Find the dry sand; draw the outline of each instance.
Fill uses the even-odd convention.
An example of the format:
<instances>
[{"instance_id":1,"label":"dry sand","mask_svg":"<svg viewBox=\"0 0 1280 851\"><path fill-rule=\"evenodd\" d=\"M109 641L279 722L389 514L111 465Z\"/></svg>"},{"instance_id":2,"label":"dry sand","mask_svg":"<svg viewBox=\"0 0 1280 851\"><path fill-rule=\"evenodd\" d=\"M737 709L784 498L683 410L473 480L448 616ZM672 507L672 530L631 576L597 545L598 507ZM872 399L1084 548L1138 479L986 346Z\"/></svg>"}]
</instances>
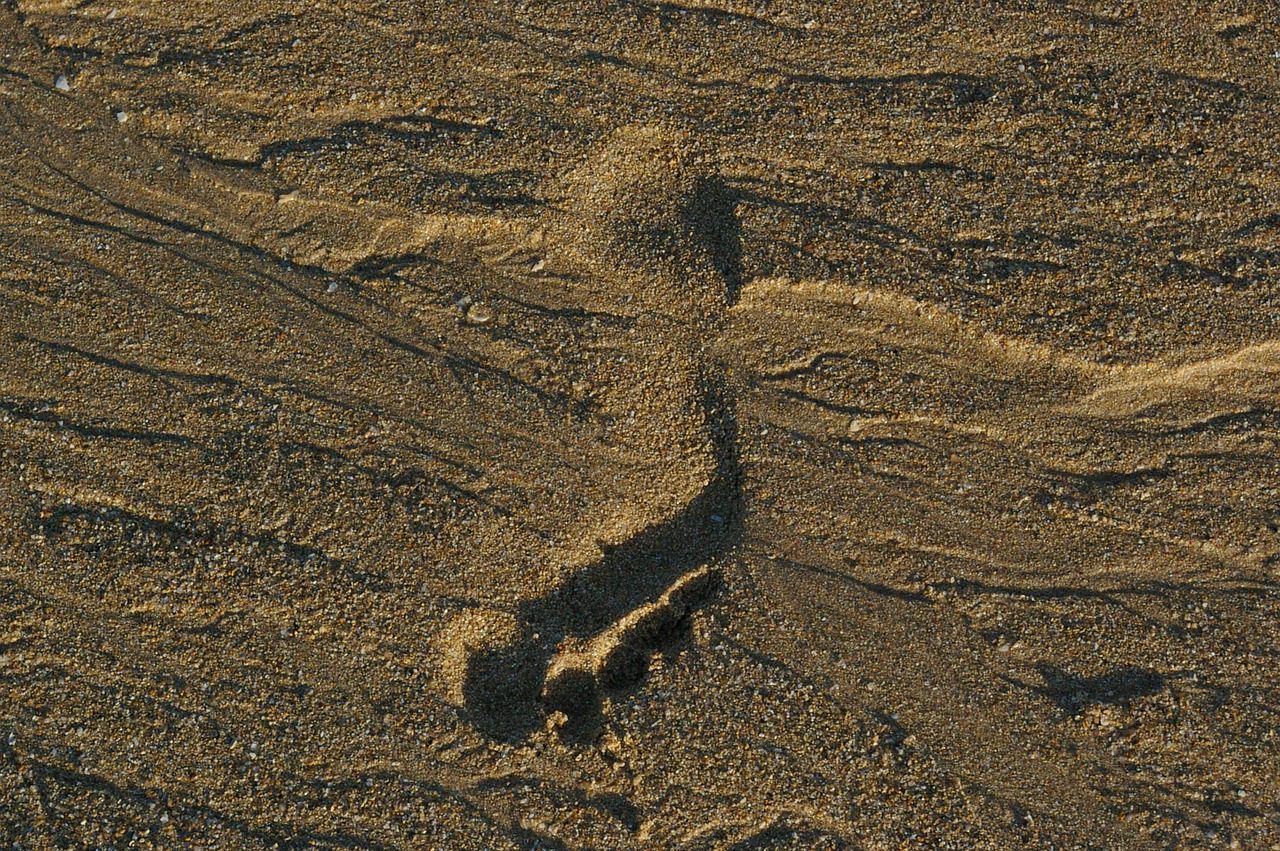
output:
<instances>
[{"instance_id":1,"label":"dry sand","mask_svg":"<svg viewBox=\"0 0 1280 851\"><path fill-rule=\"evenodd\" d=\"M0 839L3 848L478 849L1280 848L1280 180L1280 34L1269 2L776 2L134 3L7 0L0 7Z\"/></svg>"}]
</instances>

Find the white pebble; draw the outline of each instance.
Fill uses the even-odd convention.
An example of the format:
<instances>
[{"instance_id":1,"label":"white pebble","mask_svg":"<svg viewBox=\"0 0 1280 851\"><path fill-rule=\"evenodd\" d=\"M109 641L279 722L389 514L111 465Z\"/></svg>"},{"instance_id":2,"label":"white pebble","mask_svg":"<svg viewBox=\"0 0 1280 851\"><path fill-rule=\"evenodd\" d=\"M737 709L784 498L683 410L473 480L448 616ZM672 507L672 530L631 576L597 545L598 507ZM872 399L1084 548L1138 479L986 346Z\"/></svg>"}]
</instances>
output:
<instances>
[{"instance_id":1,"label":"white pebble","mask_svg":"<svg viewBox=\"0 0 1280 851\"><path fill-rule=\"evenodd\" d=\"M128 121L129 117L127 113L123 111L117 111L113 114L117 122L122 124Z\"/></svg>"},{"instance_id":2,"label":"white pebble","mask_svg":"<svg viewBox=\"0 0 1280 851\"><path fill-rule=\"evenodd\" d=\"M69 91L70 87L69 81L65 75L59 75L55 82L55 87L61 91Z\"/></svg>"},{"instance_id":3,"label":"white pebble","mask_svg":"<svg viewBox=\"0 0 1280 851\"><path fill-rule=\"evenodd\" d=\"M338 291L339 287L338 283L335 281L330 281L327 287L327 291L330 293L334 293Z\"/></svg>"}]
</instances>

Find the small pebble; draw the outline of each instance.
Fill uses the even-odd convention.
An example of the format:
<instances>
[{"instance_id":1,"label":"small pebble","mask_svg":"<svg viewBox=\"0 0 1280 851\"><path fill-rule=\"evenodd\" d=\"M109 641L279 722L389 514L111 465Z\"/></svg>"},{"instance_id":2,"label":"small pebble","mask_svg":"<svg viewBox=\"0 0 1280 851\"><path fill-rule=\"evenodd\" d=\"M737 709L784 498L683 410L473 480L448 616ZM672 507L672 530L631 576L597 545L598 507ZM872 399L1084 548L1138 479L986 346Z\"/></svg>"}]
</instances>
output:
<instances>
[{"instance_id":1,"label":"small pebble","mask_svg":"<svg viewBox=\"0 0 1280 851\"><path fill-rule=\"evenodd\" d=\"M339 284L335 281L331 281L327 286L327 292L332 293L336 293L339 288Z\"/></svg>"},{"instance_id":2,"label":"small pebble","mask_svg":"<svg viewBox=\"0 0 1280 851\"><path fill-rule=\"evenodd\" d=\"M129 117L127 113L121 110L114 113L114 116L117 122L122 124L128 121Z\"/></svg>"},{"instance_id":3,"label":"small pebble","mask_svg":"<svg viewBox=\"0 0 1280 851\"><path fill-rule=\"evenodd\" d=\"M70 87L69 81L65 75L59 75L55 82L55 87L59 90L64 92L69 91Z\"/></svg>"}]
</instances>

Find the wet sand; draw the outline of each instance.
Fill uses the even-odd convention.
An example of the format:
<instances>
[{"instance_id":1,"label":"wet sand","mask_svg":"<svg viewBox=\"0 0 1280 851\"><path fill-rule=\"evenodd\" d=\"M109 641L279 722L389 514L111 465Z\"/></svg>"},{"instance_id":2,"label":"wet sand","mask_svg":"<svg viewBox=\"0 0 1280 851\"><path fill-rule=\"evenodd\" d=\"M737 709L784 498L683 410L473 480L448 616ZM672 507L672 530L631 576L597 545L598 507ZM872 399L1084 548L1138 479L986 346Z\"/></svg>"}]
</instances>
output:
<instances>
[{"instance_id":1,"label":"wet sand","mask_svg":"<svg viewBox=\"0 0 1280 851\"><path fill-rule=\"evenodd\" d=\"M632 3L359 4L301 9L290 3L0 4L0 844L7 848L676 849L1280 848L1280 506L1280 188L1275 134L1280 66L1274 11L1264 3L738 3Z\"/></svg>"}]
</instances>

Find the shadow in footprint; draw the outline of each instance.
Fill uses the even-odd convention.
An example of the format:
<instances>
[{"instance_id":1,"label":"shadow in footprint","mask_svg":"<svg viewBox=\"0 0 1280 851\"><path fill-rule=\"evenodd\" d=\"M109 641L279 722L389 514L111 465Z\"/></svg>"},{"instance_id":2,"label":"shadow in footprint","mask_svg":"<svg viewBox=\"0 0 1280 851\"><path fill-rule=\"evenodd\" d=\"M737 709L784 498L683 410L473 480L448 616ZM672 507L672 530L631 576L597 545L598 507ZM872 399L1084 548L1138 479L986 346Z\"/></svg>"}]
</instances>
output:
<instances>
[{"instance_id":1,"label":"shadow in footprint","mask_svg":"<svg viewBox=\"0 0 1280 851\"><path fill-rule=\"evenodd\" d=\"M588 670L570 669L547 681L540 696L543 706L550 711L564 712L565 721L558 732L567 741L589 741L603 723L603 711L602 698L597 678Z\"/></svg>"},{"instance_id":2,"label":"shadow in footprint","mask_svg":"<svg viewBox=\"0 0 1280 851\"><path fill-rule=\"evenodd\" d=\"M741 226L736 210L740 195L720 177L706 177L697 182L685 214L686 223L697 241L706 252L712 264L725 281L725 301L731 306L737 303L744 283Z\"/></svg>"},{"instance_id":3,"label":"shadow in footprint","mask_svg":"<svg viewBox=\"0 0 1280 851\"><path fill-rule=\"evenodd\" d=\"M1120 704L1135 698L1157 694L1165 689L1167 681L1163 674L1136 667L1122 667L1094 677L1081 677L1049 663L1036 666L1046 685L1040 690L1055 703L1065 713L1073 715L1094 704Z\"/></svg>"},{"instance_id":4,"label":"shadow in footprint","mask_svg":"<svg viewBox=\"0 0 1280 851\"><path fill-rule=\"evenodd\" d=\"M468 660L462 695L469 719L488 734L511 740L520 740L542 724L548 708L563 711L569 720L561 731L569 738L586 738L599 728L603 687L607 692L630 686L642 679L650 657L675 635L712 583L710 578L678 592L669 605L650 605L673 594L676 582L734 547L739 540L741 519L736 419L721 387L711 387L703 395L716 464L708 485L675 516L606 551L599 560L572 575L549 595L526 602L518 613L522 632L516 642L479 651ZM560 643L566 638L587 639L600 634L631 614L630 630L601 661L600 674L569 671L548 681L547 695L542 694L544 677ZM651 608L634 615L648 604Z\"/></svg>"}]
</instances>

